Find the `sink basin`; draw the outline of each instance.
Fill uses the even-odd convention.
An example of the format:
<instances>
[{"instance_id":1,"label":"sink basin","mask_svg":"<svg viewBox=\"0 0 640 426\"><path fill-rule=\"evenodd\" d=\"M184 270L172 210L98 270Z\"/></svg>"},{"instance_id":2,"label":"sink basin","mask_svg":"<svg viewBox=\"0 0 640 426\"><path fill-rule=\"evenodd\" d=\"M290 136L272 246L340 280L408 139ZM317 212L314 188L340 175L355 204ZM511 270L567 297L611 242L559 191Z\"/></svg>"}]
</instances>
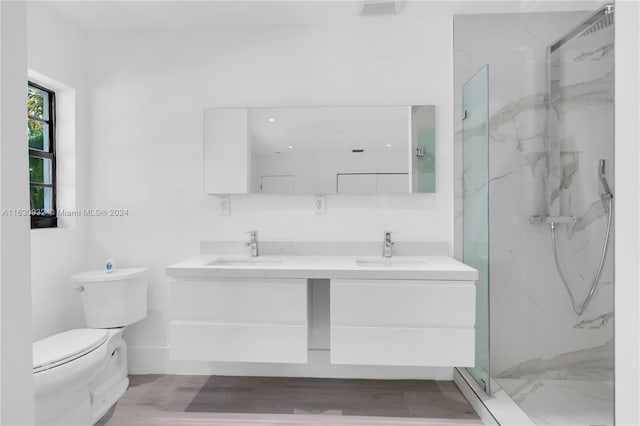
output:
<instances>
[{"instance_id":1,"label":"sink basin","mask_svg":"<svg viewBox=\"0 0 640 426\"><path fill-rule=\"evenodd\" d=\"M401 268L415 268L424 267L430 263L424 259L395 257L394 258L372 257L374 258L356 258L356 265L362 267L377 267L394 268L392 267Z\"/></svg>"},{"instance_id":2,"label":"sink basin","mask_svg":"<svg viewBox=\"0 0 640 426\"><path fill-rule=\"evenodd\" d=\"M216 266L238 266L242 267L261 266L272 266L277 265L282 263L284 260L275 258L245 257L231 257L227 258L225 257L221 257L213 260L207 263L207 265Z\"/></svg>"}]
</instances>

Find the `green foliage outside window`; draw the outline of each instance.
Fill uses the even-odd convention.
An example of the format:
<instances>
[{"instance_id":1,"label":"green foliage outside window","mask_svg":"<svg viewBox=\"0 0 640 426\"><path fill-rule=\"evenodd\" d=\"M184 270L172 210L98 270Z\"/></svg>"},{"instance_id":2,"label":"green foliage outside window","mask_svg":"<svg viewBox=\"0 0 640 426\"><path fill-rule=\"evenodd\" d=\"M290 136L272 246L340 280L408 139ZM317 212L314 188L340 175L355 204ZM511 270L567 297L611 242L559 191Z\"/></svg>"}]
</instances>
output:
<instances>
[{"instance_id":1,"label":"green foliage outside window","mask_svg":"<svg viewBox=\"0 0 640 426\"><path fill-rule=\"evenodd\" d=\"M45 145L45 123L32 119L28 119L28 146L30 149L45 150L49 147ZM28 108L28 117L32 117L41 119L45 119L45 110L44 105L45 99L42 93L29 87L28 92L27 106ZM31 156L29 158L29 174L30 182L44 183L49 181L48 177L45 179L45 169L44 165L45 159ZM44 210L45 204L45 191L43 187L30 187L30 206L32 210Z\"/></svg>"},{"instance_id":2,"label":"green foliage outside window","mask_svg":"<svg viewBox=\"0 0 640 426\"><path fill-rule=\"evenodd\" d=\"M29 148L43 150L44 148L44 122L28 119L28 134ZM29 88L28 93L27 105L28 109L28 116L43 119L44 117L44 96L39 92Z\"/></svg>"}]
</instances>

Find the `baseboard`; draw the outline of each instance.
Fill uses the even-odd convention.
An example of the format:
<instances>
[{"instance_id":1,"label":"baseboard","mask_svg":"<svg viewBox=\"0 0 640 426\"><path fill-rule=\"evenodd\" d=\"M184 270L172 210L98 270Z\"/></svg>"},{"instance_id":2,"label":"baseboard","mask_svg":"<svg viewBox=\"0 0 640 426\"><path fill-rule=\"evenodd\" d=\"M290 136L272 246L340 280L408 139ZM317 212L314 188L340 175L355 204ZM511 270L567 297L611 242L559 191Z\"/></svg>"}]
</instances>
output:
<instances>
[{"instance_id":1,"label":"baseboard","mask_svg":"<svg viewBox=\"0 0 640 426\"><path fill-rule=\"evenodd\" d=\"M492 391L492 396L487 396L467 371L463 368L455 368L453 379L467 400L486 425L504 425L535 426L535 424L496 382L491 380Z\"/></svg>"},{"instance_id":2,"label":"baseboard","mask_svg":"<svg viewBox=\"0 0 640 426\"><path fill-rule=\"evenodd\" d=\"M453 380L453 368L447 367L411 367L389 366L341 365L331 365L329 350L313 350L309 351L307 364L244 363L233 363L169 360L169 346L128 346L128 364L129 374L168 374L191 375L223 375L258 376L303 377L359 378L364 379L390 379Z\"/></svg>"}]
</instances>

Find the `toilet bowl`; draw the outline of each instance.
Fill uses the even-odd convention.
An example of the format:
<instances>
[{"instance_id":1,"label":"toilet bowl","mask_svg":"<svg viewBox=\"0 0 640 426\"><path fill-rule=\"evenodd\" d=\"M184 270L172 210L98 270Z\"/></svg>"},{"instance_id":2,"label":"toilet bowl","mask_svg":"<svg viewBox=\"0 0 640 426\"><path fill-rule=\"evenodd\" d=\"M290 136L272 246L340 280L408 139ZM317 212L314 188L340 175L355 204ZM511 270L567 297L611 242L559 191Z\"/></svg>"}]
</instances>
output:
<instances>
[{"instance_id":1,"label":"toilet bowl","mask_svg":"<svg viewBox=\"0 0 640 426\"><path fill-rule=\"evenodd\" d=\"M100 271L91 271L71 277L81 295L87 325L91 328L69 330L33 343L33 363L36 425L94 425L115 403L128 388L126 343L123 338L124 327L146 317L147 300L146 296L148 268L130 268L107 273Z\"/></svg>"}]
</instances>

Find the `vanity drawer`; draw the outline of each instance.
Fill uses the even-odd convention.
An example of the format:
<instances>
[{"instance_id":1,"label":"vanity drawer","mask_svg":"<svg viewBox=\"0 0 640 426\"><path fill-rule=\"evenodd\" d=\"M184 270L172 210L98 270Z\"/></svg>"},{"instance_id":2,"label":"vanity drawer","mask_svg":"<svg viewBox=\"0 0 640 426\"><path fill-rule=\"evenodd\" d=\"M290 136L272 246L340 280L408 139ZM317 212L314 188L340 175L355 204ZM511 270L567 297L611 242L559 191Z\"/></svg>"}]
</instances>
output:
<instances>
[{"instance_id":1,"label":"vanity drawer","mask_svg":"<svg viewBox=\"0 0 640 426\"><path fill-rule=\"evenodd\" d=\"M475 322L475 285L473 281L387 280L332 280L330 292L331 326L345 326L350 327L369 326L419 328L420 327L473 327Z\"/></svg>"},{"instance_id":2,"label":"vanity drawer","mask_svg":"<svg viewBox=\"0 0 640 426\"><path fill-rule=\"evenodd\" d=\"M253 362L282 363L307 363L307 325L233 324L184 322L180 321L172 321L170 325L170 359L204 361Z\"/></svg>"},{"instance_id":3,"label":"vanity drawer","mask_svg":"<svg viewBox=\"0 0 640 426\"><path fill-rule=\"evenodd\" d=\"M171 282L171 292L170 353L171 359L182 360L244 362L294 363L306 363L308 346L307 303L307 281L303 279L226 278L203 281L180 280Z\"/></svg>"},{"instance_id":4,"label":"vanity drawer","mask_svg":"<svg viewBox=\"0 0 640 426\"><path fill-rule=\"evenodd\" d=\"M303 279L237 279L227 278L207 281L174 281L171 285L171 318L175 320L233 323L262 323L292 325L307 325L307 281Z\"/></svg>"},{"instance_id":5,"label":"vanity drawer","mask_svg":"<svg viewBox=\"0 0 640 426\"><path fill-rule=\"evenodd\" d=\"M475 333L473 328L402 328L380 327L331 327L331 364L414 366L451 367L470 367L475 365Z\"/></svg>"},{"instance_id":6,"label":"vanity drawer","mask_svg":"<svg viewBox=\"0 0 640 426\"><path fill-rule=\"evenodd\" d=\"M330 341L331 362L335 364L417 366L447 367L458 366L473 366L475 354L475 283L470 281L341 279L331 281L330 296L331 316Z\"/></svg>"}]
</instances>

